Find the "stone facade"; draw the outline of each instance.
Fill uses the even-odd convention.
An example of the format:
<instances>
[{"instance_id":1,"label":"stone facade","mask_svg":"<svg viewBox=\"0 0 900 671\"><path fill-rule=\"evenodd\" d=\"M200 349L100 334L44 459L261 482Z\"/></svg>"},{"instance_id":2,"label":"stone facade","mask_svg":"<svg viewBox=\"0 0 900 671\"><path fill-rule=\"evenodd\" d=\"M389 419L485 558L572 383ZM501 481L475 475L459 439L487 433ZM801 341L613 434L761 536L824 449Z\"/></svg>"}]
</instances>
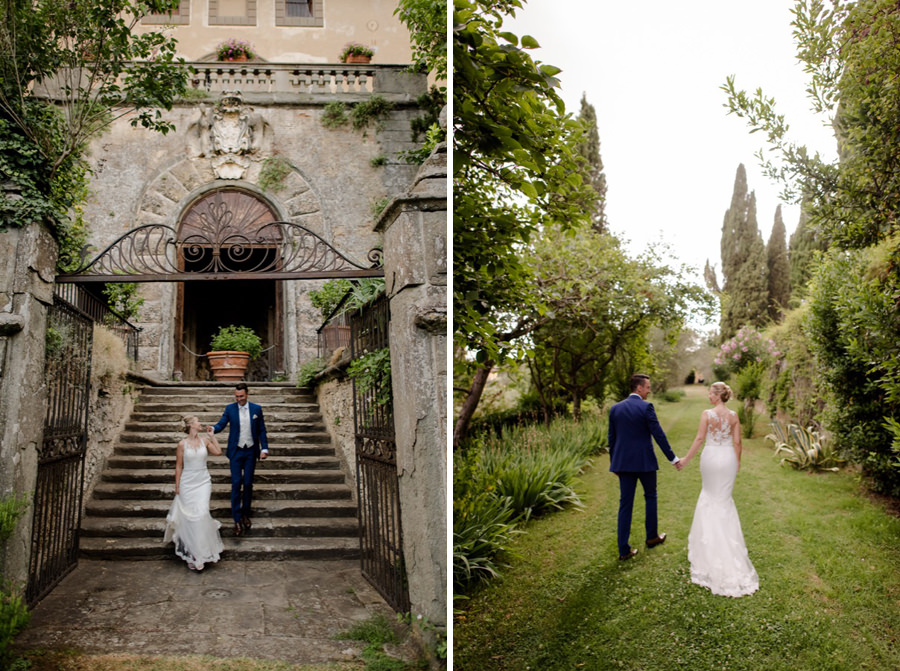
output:
<instances>
[{"instance_id":1,"label":"stone facade","mask_svg":"<svg viewBox=\"0 0 900 671\"><path fill-rule=\"evenodd\" d=\"M371 94L327 94L312 96L232 92L176 106L168 115L178 130L163 137L131 126L122 119L91 146L90 158L95 175L91 185L92 196L84 211L95 253L134 228L158 223L177 231L186 212L201 199L220 190L238 189L265 204L276 219L301 224L354 261L365 263L370 249L382 246L382 236L373 230L373 206L397 195L410 183L417 167L405 163L397 153L412 148L409 121L420 112L413 101L425 88L425 77L404 72L399 68L379 69ZM141 329L140 372L162 380L177 377L176 351L180 346L201 355L209 342L179 342L178 319L188 320L175 282L153 282L139 287L144 304L135 322ZM311 303L308 292L321 286L322 280L283 281L277 328L283 343L283 359L277 372L291 380L303 363L316 357L316 330L322 319ZM393 105L386 118L359 131L348 125L328 129L321 121L328 102L361 102L377 94ZM289 169L276 183L260 184L266 161L275 157ZM384 157L384 165L373 165L378 157ZM234 318L220 315L224 325ZM226 292L228 282L216 286Z\"/></svg>"},{"instance_id":2,"label":"stone facade","mask_svg":"<svg viewBox=\"0 0 900 671\"><path fill-rule=\"evenodd\" d=\"M22 496L33 492L36 484L38 455L42 439L46 390L43 373L47 311L53 300L53 283L57 246L44 225L33 224L21 229L12 229L0 232L0 367L0 492L0 496ZM3 561L4 577L17 585L24 584L27 578L32 511L30 507L14 534L6 543Z\"/></svg>"}]
</instances>

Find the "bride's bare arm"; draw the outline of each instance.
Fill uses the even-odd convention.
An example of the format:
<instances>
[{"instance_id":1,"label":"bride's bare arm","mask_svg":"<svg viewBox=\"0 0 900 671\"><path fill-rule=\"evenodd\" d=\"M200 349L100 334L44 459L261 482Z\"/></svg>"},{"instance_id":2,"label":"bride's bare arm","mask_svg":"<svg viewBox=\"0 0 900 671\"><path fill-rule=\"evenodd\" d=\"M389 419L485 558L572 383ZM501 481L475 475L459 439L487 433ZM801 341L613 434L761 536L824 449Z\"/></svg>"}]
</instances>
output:
<instances>
[{"instance_id":1,"label":"bride's bare arm","mask_svg":"<svg viewBox=\"0 0 900 671\"><path fill-rule=\"evenodd\" d=\"M213 430L213 427L209 426L211 427L207 427L207 449L209 453L215 456L221 456L223 452L219 444L218 443Z\"/></svg>"},{"instance_id":2,"label":"bride's bare arm","mask_svg":"<svg viewBox=\"0 0 900 671\"><path fill-rule=\"evenodd\" d=\"M732 438L738 466L738 471L740 468L741 457L742 451L742 434L740 422L735 414L732 430Z\"/></svg>"},{"instance_id":3,"label":"bride's bare arm","mask_svg":"<svg viewBox=\"0 0 900 671\"><path fill-rule=\"evenodd\" d=\"M701 416L697 434L689 449L688 453L681 460L682 466L686 466L695 455L702 445L706 437L708 426L708 420L707 413L704 411Z\"/></svg>"},{"instance_id":4,"label":"bride's bare arm","mask_svg":"<svg viewBox=\"0 0 900 671\"><path fill-rule=\"evenodd\" d=\"M183 469L183 459L184 441L182 440L177 444L176 453L175 482L175 495L179 494L180 481Z\"/></svg>"}]
</instances>

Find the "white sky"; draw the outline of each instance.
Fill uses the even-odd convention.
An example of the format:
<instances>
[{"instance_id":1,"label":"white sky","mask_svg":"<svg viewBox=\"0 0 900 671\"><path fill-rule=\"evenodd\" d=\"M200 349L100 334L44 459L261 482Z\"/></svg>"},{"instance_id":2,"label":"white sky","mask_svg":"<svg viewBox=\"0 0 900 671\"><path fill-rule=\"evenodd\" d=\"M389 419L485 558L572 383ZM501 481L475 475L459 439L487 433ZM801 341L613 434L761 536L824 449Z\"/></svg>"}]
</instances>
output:
<instances>
[{"instance_id":1,"label":"white sky","mask_svg":"<svg viewBox=\"0 0 900 671\"><path fill-rule=\"evenodd\" d=\"M777 110L788 118L791 138L832 159L835 145L831 133L810 110L805 94L807 79L795 57L789 0L755 0L749 3L726 0L644 0L529 0L516 18L504 20L504 28L519 36L531 34L542 46L530 54L539 61L561 67L562 96L570 113L577 117L583 92L595 107L608 188L606 209L611 228L637 252L651 241L666 241L677 259L700 270L707 258L720 270L719 247L723 217L730 203L737 165L746 165L749 189L757 193L757 219L764 240L768 240L781 189L763 176L754 155L766 139L759 133L751 135L744 121L725 112L726 94L720 90L728 75L735 74L737 86L751 93L759 87L778 102ZM788 238L797 226L799 207L783 203L782 212Z\"/></svg>"}]
</instances>

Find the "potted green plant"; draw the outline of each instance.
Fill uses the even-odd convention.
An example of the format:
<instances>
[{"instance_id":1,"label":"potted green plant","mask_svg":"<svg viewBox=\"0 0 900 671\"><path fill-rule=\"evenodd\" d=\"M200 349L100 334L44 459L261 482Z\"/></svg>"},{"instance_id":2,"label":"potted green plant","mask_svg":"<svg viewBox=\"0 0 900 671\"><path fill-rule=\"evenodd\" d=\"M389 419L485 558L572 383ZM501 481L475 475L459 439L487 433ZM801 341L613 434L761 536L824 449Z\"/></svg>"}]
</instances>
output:
<instances>
[{"instance_id":1,"label":"potted green plant","mask_svg":"<svg viewBox=\"0 0 900 671\"><path fill-rule=\"evenodd\" d=\"M369 63L374 53L373 49L360 43L350 42L345 45L339 57L340 61L346 63Z\"/></svg>"},{"instance_id":2,"label":"potted green plant","mask_svg":"<svg viewBox=\"0 0 900 671\"><path fill-rule=\"evenodd\" d=\"M218 381L237 382L243 379L250 361L258 357L262 352L262 343L260 338L250 327L230 325L221 327L213 337L210 344L210 351L206 354L214 377Z\"/></svg>"},{"instance_id":3,"label":"potted green plant","mask_svg":"<svg viewBox=\"0 0 900 671\"><path fill-rule=\"evenodd\" d=\"M256 58L255 52L252 46L249 42L242 40L231 39L219 44L216 48L217 59L220 61L246 61Z\"/></svg>"}]
</instances>

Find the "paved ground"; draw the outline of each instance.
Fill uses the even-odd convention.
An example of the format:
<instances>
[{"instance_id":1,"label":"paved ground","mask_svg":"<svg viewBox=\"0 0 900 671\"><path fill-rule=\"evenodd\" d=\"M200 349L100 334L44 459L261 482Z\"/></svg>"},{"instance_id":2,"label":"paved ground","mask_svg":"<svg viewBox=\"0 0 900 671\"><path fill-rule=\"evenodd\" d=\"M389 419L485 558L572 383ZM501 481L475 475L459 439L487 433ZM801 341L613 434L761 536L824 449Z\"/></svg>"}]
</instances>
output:
<instances>
[{"instance_id":1,"label":"paved ground","mask_svg":"<svg viewBox=\"0 0 900 671\"><path fill-rule=\"evenodd\" d=\"M358 561L229 561L224 558L199 574L189 571L183 561L118 561L84 560L34 610L29 627L17 637L16 648L76 649L89 653L124 653L156 655L202 654L225 658L240 657L280 660L296 664L347 661L355 659L363 644L334 637L378 612L394 621L394 612L360 574Z\"/></svg>"}]
</instances>

